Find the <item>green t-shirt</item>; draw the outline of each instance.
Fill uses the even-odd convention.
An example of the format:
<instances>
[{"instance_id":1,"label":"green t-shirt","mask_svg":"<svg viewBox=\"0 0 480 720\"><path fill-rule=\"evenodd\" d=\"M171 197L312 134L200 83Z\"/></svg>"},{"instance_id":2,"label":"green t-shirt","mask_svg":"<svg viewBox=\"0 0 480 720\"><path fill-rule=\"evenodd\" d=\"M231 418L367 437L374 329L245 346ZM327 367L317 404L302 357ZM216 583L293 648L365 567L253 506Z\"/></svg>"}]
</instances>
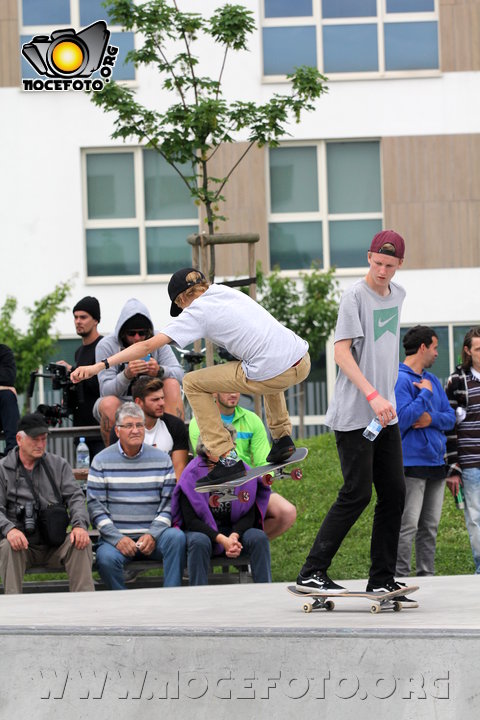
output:
<instances>
[{"instance_id":1,"label":"green t-shirt","mask_svg":"<svg viewBox=\"0 0 480 720\"><path fill-rule=\"evenodd\" d=\"M270 450L270 445L265 427L261 419L253 412L240 407L236 405L233 418L231 422L237 433L236 442L236 449L240 458L251 467L257 467L266 464L266 458ZM196 454L196 447L199 435L199 429L194 417L189 424L189 435L193 453Z\"/></svg>"}]
</instances>

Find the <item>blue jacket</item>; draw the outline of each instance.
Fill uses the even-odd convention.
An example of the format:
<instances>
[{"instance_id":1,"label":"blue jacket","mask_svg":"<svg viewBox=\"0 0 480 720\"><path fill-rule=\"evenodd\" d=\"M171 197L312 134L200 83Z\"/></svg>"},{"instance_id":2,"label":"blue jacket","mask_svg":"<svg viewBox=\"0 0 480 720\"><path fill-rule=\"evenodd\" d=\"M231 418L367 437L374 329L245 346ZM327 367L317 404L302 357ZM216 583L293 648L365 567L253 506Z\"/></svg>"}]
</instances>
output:
<instances>
[{"instance_id":1,"label":"blue jacket","mask_svg":"<svg viewBox=\"0 0 480 720\"><path fill-rule=\"evenodd\" d=\"M432 374L426 371L420 376L404 363L400 363L398 377L395 388L397 411L402 442L404 466L439 466L445 464L446 432L455 425L455 414L450 404L439 380ZM413 425L424 412L428 412L433 420L427 428L413 429ZM420 390L412 383L419 382L423 379L429 379L432 384L433 392L425 388Z\"/></svg>"}]
</instances>

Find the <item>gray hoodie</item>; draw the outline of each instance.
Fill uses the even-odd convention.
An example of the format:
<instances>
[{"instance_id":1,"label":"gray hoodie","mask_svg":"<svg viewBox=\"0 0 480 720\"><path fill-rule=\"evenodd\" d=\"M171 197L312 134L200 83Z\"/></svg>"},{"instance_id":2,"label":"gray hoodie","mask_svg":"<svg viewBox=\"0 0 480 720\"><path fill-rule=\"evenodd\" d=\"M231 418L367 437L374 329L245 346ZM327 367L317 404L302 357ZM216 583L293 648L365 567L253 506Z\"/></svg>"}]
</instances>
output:
<instances>
[{"instance_id":1,"label":"gray hoodie","mask_svg":"<svg viewBox=\"0 0 480 720\"><path fill-rule=\"evenodd\" d=\"M97 362L113 355L124 349L119 338L119 334L122 327L127 320L137 314L142 314L148 319L154 332L153 325L149 311L143 303L134 297L126 302L121 311L114 332L104 338L97 344L95 357ZM124 400L132 399L127 393L132 380L127 378L124 371L125 365L121 364L110 368L99 373L100 397L113 395ZM164 371L163 378L176 378L181 384L184 373L172 350L168 345L154 351L152 355Z\"/></svg>"}]
</instances>

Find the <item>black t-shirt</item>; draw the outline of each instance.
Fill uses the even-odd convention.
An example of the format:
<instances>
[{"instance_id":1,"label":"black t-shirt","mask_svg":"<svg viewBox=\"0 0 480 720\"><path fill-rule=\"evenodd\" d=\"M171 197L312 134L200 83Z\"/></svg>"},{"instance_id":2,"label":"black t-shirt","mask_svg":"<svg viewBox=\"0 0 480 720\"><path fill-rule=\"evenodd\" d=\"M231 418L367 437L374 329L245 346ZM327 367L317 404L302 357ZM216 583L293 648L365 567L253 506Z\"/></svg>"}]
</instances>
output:
<instances>
[{"instance_id":1,"label":"black t-shirt","mask_svg":"<svg viewBox=\"0 0 480 720\"><path fill-rule=\"evenodd\" d=\"M95 376L81 382L77 387L81 388L77 394L73 416L74 426L89 426L98 424L92 413L93 406L100 395L98 377ZM93 365L95 362L95 352L96 346L103 336L99 336L96 340L89 344L80 346L75 353L75 368L80 366Z\"/></svg>"}]
</instances>

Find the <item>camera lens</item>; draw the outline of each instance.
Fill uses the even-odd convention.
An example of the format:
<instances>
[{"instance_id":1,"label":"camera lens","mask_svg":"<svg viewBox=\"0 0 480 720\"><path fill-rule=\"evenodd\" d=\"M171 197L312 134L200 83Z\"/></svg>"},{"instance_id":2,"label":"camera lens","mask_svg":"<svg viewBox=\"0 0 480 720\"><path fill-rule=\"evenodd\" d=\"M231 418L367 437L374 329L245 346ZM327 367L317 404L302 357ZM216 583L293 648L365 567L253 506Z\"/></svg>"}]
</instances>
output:
<instances>
[{"instance_id":1,"label":"camera lens","mask_svg":"<svg viewBox=\"0 0 480 720\"><path fill-rule=\"evenodd\" d=\"M33 503L32 501L25 502L24 523L25 534L28 535L34 533L35 529L35 516Z\"/></svg>"}]
</instances>

